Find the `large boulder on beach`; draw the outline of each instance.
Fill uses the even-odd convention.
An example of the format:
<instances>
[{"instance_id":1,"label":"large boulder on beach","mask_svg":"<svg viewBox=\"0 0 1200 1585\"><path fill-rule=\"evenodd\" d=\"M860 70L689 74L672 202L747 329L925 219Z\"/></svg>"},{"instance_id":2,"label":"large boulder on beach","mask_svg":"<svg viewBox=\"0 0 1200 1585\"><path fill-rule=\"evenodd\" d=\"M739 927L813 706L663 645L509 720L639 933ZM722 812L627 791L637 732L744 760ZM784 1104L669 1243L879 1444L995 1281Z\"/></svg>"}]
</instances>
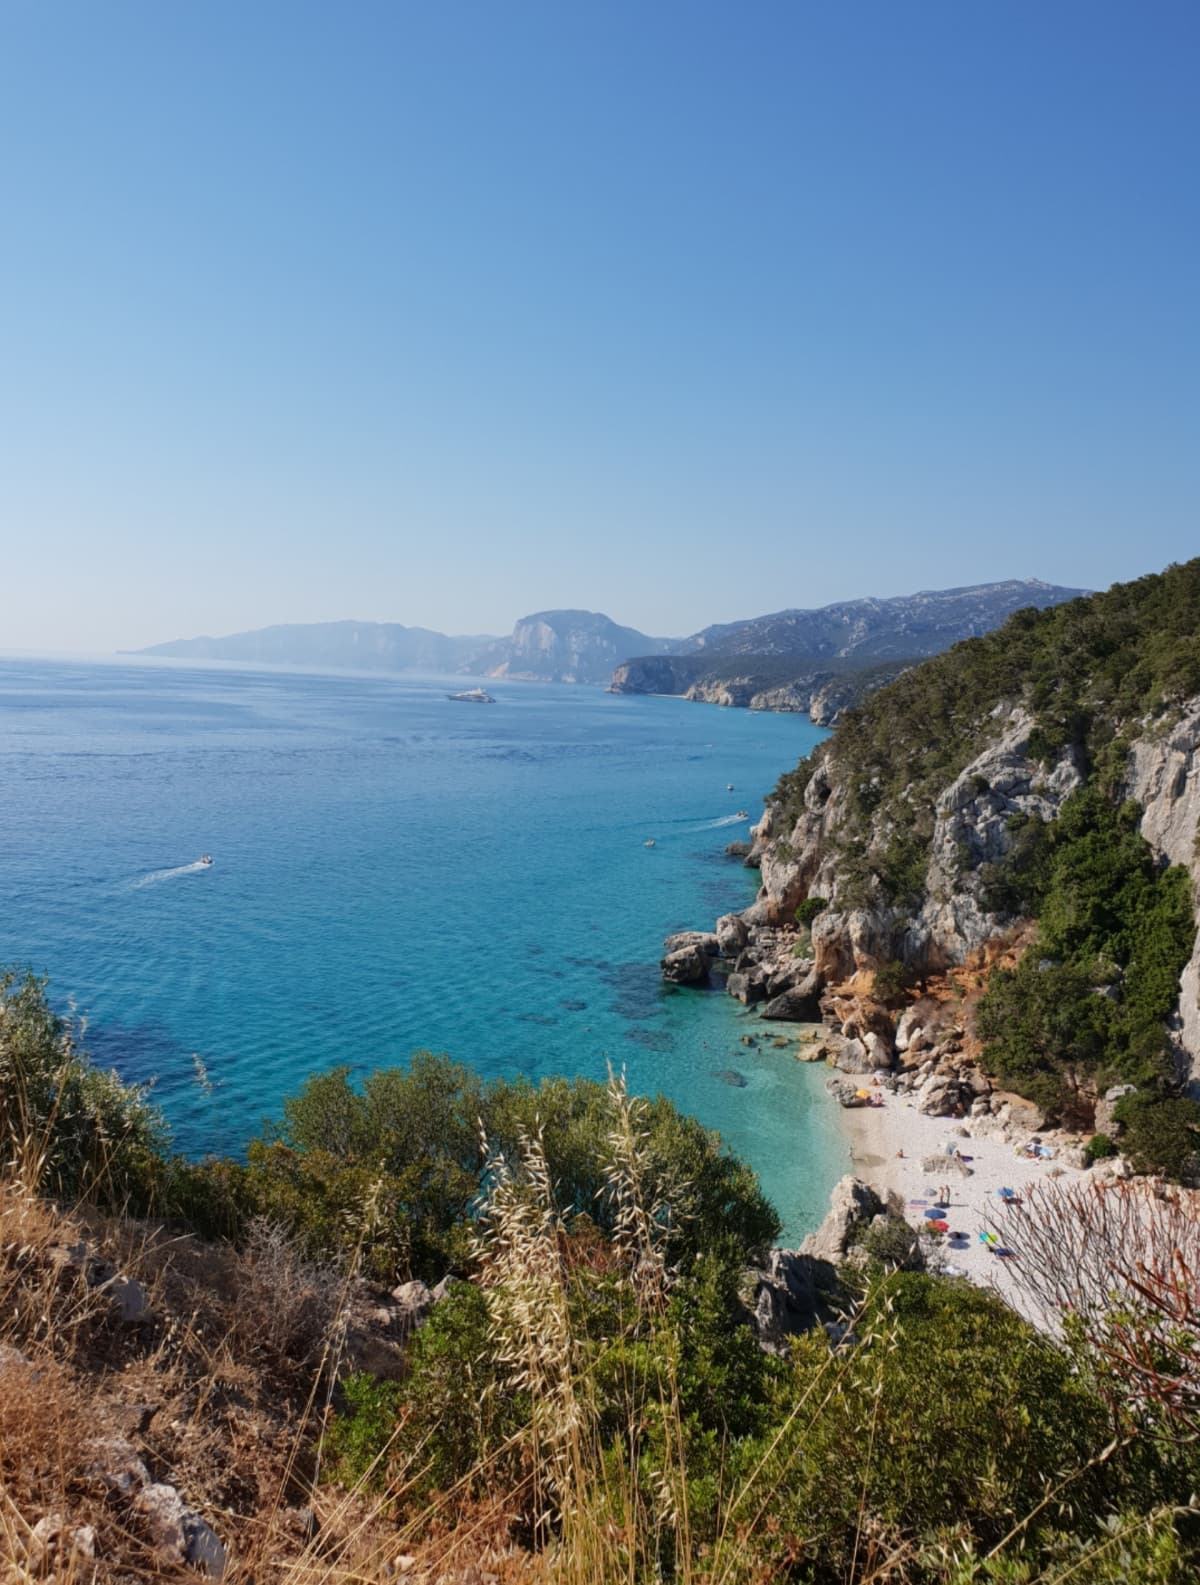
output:
<instances>
[{"instance_id":1,"label":"large boulder on beach","mask_svg":"<svg viewBox=\"0 0 1200 1585\"><path fill-rule=\"evenodd\" d=\"M716 919L715 933L721 954L728 958L736 958L746 946L749 936L748 927L739 914L728 914Z\"/></svg>"}]
</instances>

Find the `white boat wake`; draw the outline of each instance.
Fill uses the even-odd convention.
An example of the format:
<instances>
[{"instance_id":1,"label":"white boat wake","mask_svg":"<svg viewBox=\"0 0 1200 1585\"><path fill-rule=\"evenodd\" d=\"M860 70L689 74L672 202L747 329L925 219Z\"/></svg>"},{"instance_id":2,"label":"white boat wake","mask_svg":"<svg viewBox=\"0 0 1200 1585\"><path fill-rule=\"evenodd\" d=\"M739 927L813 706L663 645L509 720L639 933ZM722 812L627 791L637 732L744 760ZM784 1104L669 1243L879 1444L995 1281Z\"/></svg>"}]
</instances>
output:
<instances>
[{"instance_id":1,"label":"white boat wake","mask_svg":"<svg viewBox=\"0 0 1200 1585\"><path fill-rule=\"evenodd\" d=\"M176 878L202 872L212 866L198 860L191 863L150 872L134 881L130 889L138 889Z\"/></svg>"},{"instance_id":2,"label":"white boat wake","mask_svg":"<svg viewBox=\"0 0 1200 1585\"><path fill-rule=\"evenodd\" d=\"M724 816L705 823L695 829L697 830L716 829L743 823L749 818L742 814L735 814Z\"/></svg>"}]
</instances>

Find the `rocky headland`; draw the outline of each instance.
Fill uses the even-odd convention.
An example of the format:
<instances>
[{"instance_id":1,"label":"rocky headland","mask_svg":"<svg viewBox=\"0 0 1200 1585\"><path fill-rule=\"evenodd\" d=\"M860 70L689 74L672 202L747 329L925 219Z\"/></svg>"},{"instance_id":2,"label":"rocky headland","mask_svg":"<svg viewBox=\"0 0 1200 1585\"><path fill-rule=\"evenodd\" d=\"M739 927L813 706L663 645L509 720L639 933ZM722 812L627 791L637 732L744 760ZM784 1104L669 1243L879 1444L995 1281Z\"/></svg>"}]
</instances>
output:
<instances>
[{"instance_id":1,"label":"rocky headland","mask_svg":"<svg viewBox=\"0 0 1200 1585\"><path fill-rule=\"evenodd\" d=\"M1029 580L1009 581L881 599L852 600L814 609L792 609L742 621L712 626L676 644L638 653L615 668L610 685L612 692L665 694L737 708L807 713L817 725L832 725L842 711L856 705L908 667L961 641L993 630L1020 608L1043 608L1074 599L1084 592Z\"/></svg>"},{"instance_id":2,"label":"rocky headland","mask_svg":"<svg viewBox=\"0 0 1200 1585\"><path fill-rule=\"evenodd\" d=\"M996 1140L1006 1160L1032 1140L1061 1171L1164 1171L1189 1183L1200 1175L1200 1111L1189 1098L1200 1084L1200 942L1194 904L1200 889L1200 689L1179 686L1200 598L1200 561L1059 611L1023 615L999 633L913 670L849 717L770 797L744 861L762 874L758 897L746 911L718 918L714 930L673 936L664 944L663 977L676 984L718 983L766 1021L820 1022L820 1031L798 1054L830 1065L829 1090L848 1112L871 1114L873 1179L880 1189L901 1186L935 1119L956 1125L973 1141ZM1153 995L1141 945L1153 936L1159 958ZM1132 896L1136 888L1140 925L1120 916ZM1044 993L1047 1012L1021 1020ZM1155 663L1166 671L1167 688L1150 674Z\"/></svg>"}]
</instances>

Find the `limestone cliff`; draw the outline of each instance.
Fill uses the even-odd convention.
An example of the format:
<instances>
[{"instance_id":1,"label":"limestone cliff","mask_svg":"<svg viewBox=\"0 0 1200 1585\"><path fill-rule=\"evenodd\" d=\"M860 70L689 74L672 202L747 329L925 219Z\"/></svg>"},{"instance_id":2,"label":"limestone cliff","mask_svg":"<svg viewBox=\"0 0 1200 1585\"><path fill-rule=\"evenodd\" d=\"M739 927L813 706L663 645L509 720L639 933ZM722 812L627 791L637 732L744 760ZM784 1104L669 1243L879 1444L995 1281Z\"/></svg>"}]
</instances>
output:
<instances>
[{"instance_id":1,"label":"limestone cliff","mask_svg":"<svg viewBox=\"0 0 1200 1585\"><path fill-rule=\"evenodd\" d=\"M1101 788L1114 805L1131 798L1141 807L1140 830L1161 863L1185 866L1200 896L1200 560L1060 610L1019 616L1009 627L914 669L870 701L777 788L753 834L752 860L761 867L762 889L744 919L752 928L791 924L798 905L810 898L826 900L810 926L815 975L826 986L895 960L925 974L977 960L1027 926L1009 880L1031 835L1056 820L1069 796L1084 785ZM1171 1031L1181 1069L1200 1082L1200 941L1197 936Z\"/></svg>"},{"instance_id":2,"label":"limestone cliff","mask_svg":"<svg viewBox=\"0 0 1200 1585\"><path fill-rule=\"evenodd\" d=\"M615 668L609 685L612 692L665 694L726 707L808 714L816 725L832 725L842 711L861 702L872 691L894 678L906 663L850 660L830 661L817 666L767 657L745 657L721 663L706 655L661 655L638 657Z\"/></svg>"},{"instance_id":3,"label":"limestone cliff","mask_svg":"<svg viewBox=\"0 0 1200 1585\"><path fill-rule=\"evenodd\" d=\"M615 623L603 614L577 610L555 610L535 613L517 621L509 638L496 640L472 658L472 668L487 676L573 683L602 684L610 679L614 667L632 654L664 651L679 641L654 638Z\"/></svg>"}]
</instances>

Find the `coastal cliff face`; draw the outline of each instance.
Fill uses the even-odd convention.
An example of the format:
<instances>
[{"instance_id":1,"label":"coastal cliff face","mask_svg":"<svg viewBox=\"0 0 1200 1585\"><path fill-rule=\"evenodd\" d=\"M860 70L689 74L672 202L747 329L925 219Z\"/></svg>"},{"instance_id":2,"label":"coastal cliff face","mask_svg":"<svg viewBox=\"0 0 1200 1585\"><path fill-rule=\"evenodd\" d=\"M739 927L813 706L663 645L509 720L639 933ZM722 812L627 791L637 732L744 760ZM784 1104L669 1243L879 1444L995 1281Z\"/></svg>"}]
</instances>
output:
<instances>
[{"instance_id":1,"label":"coastal cliff face","mask_svg":"<svg viewBox=\"0 0 1200 1585\"><path fill-rule=\"evenodd\" d=\"M1174 1129L1170 1172L1200 1173L1183 1087L1200 1100L1200 570L1199 560L1054 611L1018 613L1005 628L910 670L843 718L832 736L778 784L753 832L749 862L762 873L758 898L742 915L717 922L730 991L744 1001L765 1001L763 1016L824 1017L833 1034L832 1060L854 1072L910 1059L905 1008L939 981L958 1002L950 1038L928 1056L934 1103L959 1116L984 1101L966 1090L980 1060L1037 1108L1102 1132L1154 1111L1159 1143Z\"/></svg>"},{"instance_id":2,"label":"coastal cliff face","mask_svg":"<svg viewBox=\"0 0 1200 1585\"><path fill-rule=\"evenodd\" d=\"M856 828L847 782L838 779L836 761L822 759L809 779L798 815L774 801L753 831L752 855L760 867L763 888L750 913L756 922L779 924L791 919L797 906L809 896L821 896L828 905L813 923L812 936L817 966L825 980L836 980L894 958L926 972L961 964L1007 927L987 910L980 896L992 870L1009 856L1022 821L1053 821L1063 802L1084 781L1075 751L1066 749L1048 765L1031 758L1029 744L1035 723L1025 710L1015 705L995 714L990 728L998 734L932 800L932 833L924 854L920 907L913 911L864 888L861 853L887 853L898 834L894 812L887 809L870 818L864 831Z\"/></svg>"},{"instance_id":3,"label":"coastal cliff face","mask_svg":"<svg viewBox=\"0 0 1200 1585\"><path fill-rule=\"evenodd\" d=\"M711 656L660 655L635 658L614 668L609 689L614 693L663 694L726 707L777 712L807 714L816 725L831 726L842 711L860 702L869 692L896 677L904 663L875 663L803 668L794 663L783 663L752 657L742 662L715 667Z\"/></svg>"},{"instance_id":4,"label":"coastal cliff face","mask_svg":"<svg viewBox=\"0 0 1200 1585\"><path fill-rule=\"evenodd\" d=\"M472 658L472 668L490 677L505 677L527 680L601 684L609 679L615 666L631 654L642 652L656 653L672 646L676 640L652 638L632 628L622 627L600 613L566 610L539 612L517 621L509 638L497 640Z\"/></svg>"}]
</instances>

